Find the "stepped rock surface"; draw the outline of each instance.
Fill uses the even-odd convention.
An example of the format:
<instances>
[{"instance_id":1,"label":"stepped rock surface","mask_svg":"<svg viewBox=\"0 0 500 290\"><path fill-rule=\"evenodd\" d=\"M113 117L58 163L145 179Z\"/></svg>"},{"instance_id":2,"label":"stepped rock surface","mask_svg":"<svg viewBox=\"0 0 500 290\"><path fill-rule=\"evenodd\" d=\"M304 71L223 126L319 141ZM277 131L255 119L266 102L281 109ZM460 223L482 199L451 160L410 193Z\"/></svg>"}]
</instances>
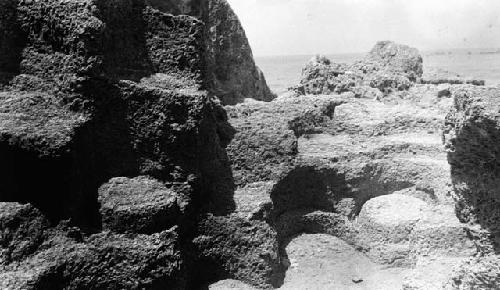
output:
<instances>
[{"instance_id":1,"label":"stepped rock surface","mask_svg":"<svg viewBox=\"0 0 500 290\"><path fill-rule=\"evenodd\" d=\"M287 270L279 288L288 289L471 289L490 289L497 281L495 252L490 250L482 260L479 243L494 245L492 239L495 211L489 207L495 192L484 192L485 204L476 210L484 209L488 214L478 218L470 209L479 200L470 188L459 185L459 176L482 164L494 164L481 160L495 155L494 126L481 117L469 119L480 124L464 130L468 114L482 114L471 102L461 100L461 92L478 92L476 96L492 96L480 104L486 114L496 112L495 107L487 105L495 94L481 83L423 82L422 57L416 49L390 42L379 42L364 59L353 64L336 64L323 57L316 57L304 67L301 84L269 103L250 101L234 106L226 106L230 123L237 132L227 148L237 188L235 194L236 214L249 221L266 221L276 231L281 263ZM443 144L442 135L458 140L454 130L466 131L461 146L454 141L446 142L460 147L453 151ZM213 289L229 289L248 286L229 280L223 280L212 285ZM481 138L489 138L482 147L471 134L481 134ZM464 204L469 221L454 211L460 208ZM462 154L474 145L478 153ZM482 220L487 230L472 222Z\"/></svg>"},{"instance_id":2,"label":"stepped rock surface","mask_svg":"<svg viewBox=\"0 0 500 290\"><path fill-rule=\"evenodd\" d=\"M270 288L281 272L275 231L265 222L248 222L235 215L234 181L226 148L235 133L221 104L235 104L247 98L270 100L274 98L262 74L255 65L245 34L234 12L224 0L197 0L159 1L153 0L109 1L105 0L43 1L3 0L0 4L0 289L198 289L220 279L239 279L258 287Z\"/></svg>"},{"instance_id":3,"label":"stepped rock surface","mask_svg":"<svg viewBox=\"0 0 500 290\"><path fill-rule=\"evenodd\" d=\"M256 68L242 25L224 0L47 0L5 0L0 3L0 289L236 289L490 289L499 284L498 139L498 88L484 87L481 81L459 81L438 77L425 79L420 55L417 49L387 41L377 43L365 58L352 64L339 64L318 56L306 65L300 85L276 99L267 86L263 74Z\"/></svg>"}]
</instances>

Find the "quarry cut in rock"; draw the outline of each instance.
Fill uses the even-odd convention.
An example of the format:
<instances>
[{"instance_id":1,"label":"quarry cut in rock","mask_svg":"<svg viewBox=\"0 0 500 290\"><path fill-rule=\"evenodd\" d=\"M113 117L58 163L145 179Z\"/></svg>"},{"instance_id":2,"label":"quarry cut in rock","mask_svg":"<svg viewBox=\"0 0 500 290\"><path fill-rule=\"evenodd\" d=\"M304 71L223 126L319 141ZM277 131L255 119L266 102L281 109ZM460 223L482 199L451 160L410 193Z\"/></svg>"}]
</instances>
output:
<instances>
[{"instance_id":1,"label":"quarry cut in rock","mask_svg":"<svg viewBox=\"0 0 500 290\"><path fill-rule=\"evenodd\" d=\"M365 58L352 64L338 64L319 56L306 65L301 82L294 90L275 99L255 63L242 26L226 0L32 1L4 0L0 5L0 289L211 289L334 288L459 289L493 289L498 283L499 214L498 209L498 89L438 81L423 81L422 58L416 49L386 41L378 43ZM441 133L448 152L442 146Z\"/></svg>"},{"instance_id":2,"label":"quarry cut in rock","mask_svg":"<svg viewBox=\"0 0 500 290\"><path fill-rule=\"evenodd\" d=\"M322 256L332 249L327 249L328 241L314 246L314 251L309 260L299 253L309 247L301 240L304 233L316 236L327 234L346 243L359 257L370 261L376 274L359 273L349 278L342 276L333 282L342 284L345 289L375 288L376 275L392 280L391 289L432 289L447 286L454 275L454 269L478 253L471 236L471 227L457 219L454 210L454 190L451 170L442 141L441 134L446 115L453 105L454 92L469 86L449 83L437 84L421 84L422 59L416 50L388 42L381 42L364 60L351 65L335 64L325 58L317 57L307 64L305 69L319 85L312 84L308 92L296 90L279 97L270 103L248 102L234 106L227 106L229 121L237 131L228 148L237 187L236 214L250 221L266 221L276 230L283 265L287 267L283 287L293 289L299 285L321 289L332 283L330 276L338 261L329 261ZM342 72L363 62L365 71L357 82L341 84ZM376 85L379 76L385 74L396 81L381 89ZM326 75L338 75L329 83L322 77ZM335 82L332 91L322 89ZM347 88L348 93L337 95L343 91L334 88ZM300 104L303 109L296 110L293 104ZM356 264L352 255L347 263ZM219 282L217 287L232 284ZM338 275L351 275L345 271ZM297 248L292 253L290 245ZM377 69L369 71L370 65Z\"/></svg>"}]
</instances>

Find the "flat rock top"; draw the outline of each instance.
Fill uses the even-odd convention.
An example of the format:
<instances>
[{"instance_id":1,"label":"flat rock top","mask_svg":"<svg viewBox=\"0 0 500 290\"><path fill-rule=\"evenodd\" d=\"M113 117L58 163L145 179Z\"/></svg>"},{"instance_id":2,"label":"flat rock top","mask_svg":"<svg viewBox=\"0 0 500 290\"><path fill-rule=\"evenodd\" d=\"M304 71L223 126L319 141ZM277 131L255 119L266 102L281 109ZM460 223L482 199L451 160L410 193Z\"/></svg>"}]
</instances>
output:
<instances>
[{"instance_id":1,"label":"flat rock top","mask_svg":"<svg viewBox=\"0 0 500 290\"><path fill-rule=\"evenodd\" d=\"M415 222L419 220L423 217L424 213L428 206L425 202L418 198L397 194L391 194L370 199L363 207L359 215L359 219L382 225L396 226L400 224L411 222Z\"/></svg>"},{"instance_id":2,"label":"flat rock top","mask_svg":"<svg viewBox=\"0 0 500 290\"><path fill-rule=\"evenodd\" d=\"M57 154L62 149L66 148L72 140L76 129L87 121L87 117L82 114L73 112L59 105L55 98L49 95L40 93L0 92L0 141L6 141L10 144L16 144L24 149L32 150L42 155Z\"/></svg>"},{"instance_id":3,"label":"flat rock top","mask_svg":"<svg viewBox=\"0 0 500 290\"><path fill-rule=\"evenodd\" d=\"M134 210L139 210L160 207L171 204L176 202L175 192L165 187L163 183L147 177L139 177L132 179L124 177L112 178L107 184L106 182L99 190L99 200L103 208L111 208L116 211L125 210L125 211Z\"/></svg>"}]
</instances>

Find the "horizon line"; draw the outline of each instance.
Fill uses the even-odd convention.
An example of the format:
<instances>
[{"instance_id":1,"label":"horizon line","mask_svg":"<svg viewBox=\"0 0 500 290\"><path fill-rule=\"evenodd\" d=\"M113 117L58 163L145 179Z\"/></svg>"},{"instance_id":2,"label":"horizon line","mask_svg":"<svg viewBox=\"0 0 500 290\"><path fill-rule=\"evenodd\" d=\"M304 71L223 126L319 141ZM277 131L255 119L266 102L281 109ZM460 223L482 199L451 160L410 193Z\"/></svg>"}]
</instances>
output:
<instances>
[{"instance_id":1,"label":"horizon line","mask_svg":"<svg viewBox=\"0 0 500 290\"><path fill-rule=\"evenodd\" d=\"M254 58L273 57L282 57L301 56L330 55L337 55L360 54L365 54L370 52L368 51L353 51L349 52L345 52L327 53L308 53L286 54L253 54ZM500 47L472 47L470 48L446 48L426 49L422 50L417 48L421 53L437 52L448 51L452 51L483 50L494 50L499 51Z\"/></svg>"}]
</instances>

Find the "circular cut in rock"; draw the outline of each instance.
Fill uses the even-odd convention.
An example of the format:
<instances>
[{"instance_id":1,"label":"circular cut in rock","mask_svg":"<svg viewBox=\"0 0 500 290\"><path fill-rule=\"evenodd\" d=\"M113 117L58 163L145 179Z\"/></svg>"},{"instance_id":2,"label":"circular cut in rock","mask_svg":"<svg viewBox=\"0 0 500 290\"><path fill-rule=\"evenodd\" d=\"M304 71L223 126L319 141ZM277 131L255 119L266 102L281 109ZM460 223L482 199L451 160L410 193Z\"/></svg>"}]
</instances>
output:
<instances>
[{"instance_id":1,"label":"circular cut in rock","mask_svg":"<svg viewBox=\"0 0 500 290\"><path fill-rule=\"evenodd\" d=\"M143 233L148 234L162 231L169 228L176 223L179 215L179 211L175 192L170 189L166 188L164 184L154 179L147 177L137 177L132 179L124 177L110 179L110 181L99 188L99 200L101 204L100 212L102 216L103 229L121 233Z\"/></svg>"},{"instance_id":2,"label":"circular cut in rock","mask_svg":"<svg viewBox=\"0 0 500 290\"><path fill-rule=\"evenodd\" d=\"M391 194L374 198L365 203L359 215L358 219L359 233L356 239L358 246L365 249L369 257L378 262L384 264L407 264L409 252L409 237L415 225L424 215L428 205L423 201L417 198L398 194Z\"/></svg>"},{"instance_id":3,"label":"circular cut in rock","mask_svg":"<svg viewBox=\"0 0 500 290\"><path fill-rule=\"evenodd\" d=\"M391 194L378 197L371 199L364 204L358 218L358 222L362 224L376 224L388 228L398 227L405 224L414 223L419 220L422 216L423 211L427 208L427 204L420 199L414 197L398 194Z\"/></svg>"}]
</instances>

